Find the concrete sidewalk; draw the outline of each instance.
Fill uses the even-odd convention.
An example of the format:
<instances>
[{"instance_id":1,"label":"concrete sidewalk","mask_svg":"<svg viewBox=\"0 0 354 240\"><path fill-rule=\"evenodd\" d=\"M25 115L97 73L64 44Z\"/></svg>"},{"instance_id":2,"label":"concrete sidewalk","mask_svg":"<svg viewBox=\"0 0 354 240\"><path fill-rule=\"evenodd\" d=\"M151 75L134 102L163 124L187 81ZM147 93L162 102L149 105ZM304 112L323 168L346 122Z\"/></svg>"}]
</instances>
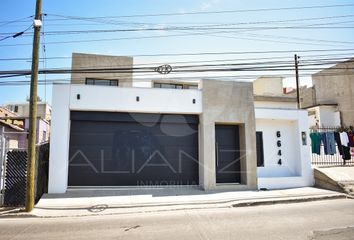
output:
<instances>
[{"instance_id":1,"label":"concrete sidewalk","mask_svg":"<svg viewBox=\"0 0 354 240\"><path fill-rule=\"evenodd\" d=\"M30 215L23 213L19 213L16 215L39 217L73 217L80 216L121 214L151 212L179 210L211 208L223 208L269 204L321 200L325 199L346 198L345 194L332 191L309 187L283 190L257 191L211 191L205 191L192 187L179 188L175 187L168 187L166 188L135 188L93 189L71 189L65 194L50 194L44 195ZM2 214L1 216L9 216L12 214Z\"/></svg>"}]
</instances>

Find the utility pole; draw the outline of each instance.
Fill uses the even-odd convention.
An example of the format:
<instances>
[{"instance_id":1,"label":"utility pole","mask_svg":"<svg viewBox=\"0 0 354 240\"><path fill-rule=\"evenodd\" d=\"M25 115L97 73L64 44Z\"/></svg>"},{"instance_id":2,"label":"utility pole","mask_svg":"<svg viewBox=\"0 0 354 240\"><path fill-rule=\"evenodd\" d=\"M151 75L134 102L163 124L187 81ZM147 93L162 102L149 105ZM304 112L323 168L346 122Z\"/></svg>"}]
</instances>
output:
<instances>
[{"instance_id":1,"label":"utility pole","mask_svg":"<svg viewBox=\"0 0 354 240\"><path fill-rule=\"evenodd\" d=\"M26 212L29 212L33 210L35 198L35 177L36 155L36 126L37 104L37 94L38 76L39 60L40 38L41 25L42 5L42 0L36 0L36 5L34 23L34 32L33 43L32 58L31 77L30 92L29 115L29 125L28 148L27 178L26 204Z\"/></svg>"},{"instance_id":2,"label":"utility pole","mask_svg":"<svg viewBox=\"0 0 354 240\"><path fill-rule=\"evenodd\" d=\"M300 90L299 81L298 66L298 60L299 58L296 53L294 56L295 64L295 69L296 83L297 99L297 106L299 110L300 108Z\"/></svg>"}]
</instances>

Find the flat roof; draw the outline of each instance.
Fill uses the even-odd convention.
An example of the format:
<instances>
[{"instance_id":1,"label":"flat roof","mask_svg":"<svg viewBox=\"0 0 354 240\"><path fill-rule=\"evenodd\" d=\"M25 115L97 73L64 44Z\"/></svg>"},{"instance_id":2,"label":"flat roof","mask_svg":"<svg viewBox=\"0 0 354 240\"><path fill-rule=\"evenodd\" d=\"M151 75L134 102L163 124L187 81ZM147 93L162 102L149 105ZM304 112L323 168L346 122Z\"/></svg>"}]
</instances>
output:
<instances>
[{"instance_id":1,"label":"flat roof","mask_svg":"<svg viewBox=\"0 0 354 240\"><path fill-rule=\"evenodd\" d=\"M278 102L297 102L297 98L296 97L282 96L275 96L259 95L254 95L254 100L257 101L261 101Z\"/></svg>"},{"instance_id":2,"label":"flat roof","mask_svg":"<svg viewBox=\"0 0 354 240\"><path fill-rule=\"evenodd\" d=\"M307 109L316 107L325 106L338 106L338 104L336 103L320 103L318 104L313 105L311 106L305 107L302 109Z\"/></svg>"}]
</instances>

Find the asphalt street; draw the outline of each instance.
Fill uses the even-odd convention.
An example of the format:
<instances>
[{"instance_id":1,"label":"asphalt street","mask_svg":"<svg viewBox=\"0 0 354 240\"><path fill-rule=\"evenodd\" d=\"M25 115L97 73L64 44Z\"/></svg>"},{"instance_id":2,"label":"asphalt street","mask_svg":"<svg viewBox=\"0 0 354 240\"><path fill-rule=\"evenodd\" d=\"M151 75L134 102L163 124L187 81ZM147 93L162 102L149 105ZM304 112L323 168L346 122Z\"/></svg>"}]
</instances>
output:
<instances>
[{"instance_id":1,"label":"asphalt street","mask_svg":"<svg viewBox=\"0 0 354 240\"><path fill-rule=\"evenodd\" d=\"M143 213L99 216L50 218L0 218L0 240L31 239L39 240L44 239L142 239L227 239L311 239L319 240L336 239L354 239L354 200L348 199L338 199L336 200L316 201L312 202L270 205L250 207L206 209L202 210L186 210Z\"/></svg>"}]
</instances>

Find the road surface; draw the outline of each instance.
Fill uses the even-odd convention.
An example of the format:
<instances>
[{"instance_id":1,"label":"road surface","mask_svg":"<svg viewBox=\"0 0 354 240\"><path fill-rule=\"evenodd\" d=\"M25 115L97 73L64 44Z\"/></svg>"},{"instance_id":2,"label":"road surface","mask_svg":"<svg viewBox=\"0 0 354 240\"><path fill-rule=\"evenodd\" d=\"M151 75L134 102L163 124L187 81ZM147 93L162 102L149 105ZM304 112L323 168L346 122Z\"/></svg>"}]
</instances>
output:
<instances>
[{"instance_id":1,"label":"road surface","mask_svg":"<svg viewBox=\"0 0 354 240\"><path fill-rule=\"evenodd\" d=\"M0 218L0 240L10 239L14 240L19 239L34 240L63 239L96 239L100 240L109 239L161 239L165 240L180 239L186 240L193 239L273 239L313 239L318 240L337 239L354 239L354 200L348 199L339 199L322 201L237 208L225 208L198 210L185 210L151 213L144 213L136 214L80 217L48 218Z\"/></svg>"}]
</instances>

